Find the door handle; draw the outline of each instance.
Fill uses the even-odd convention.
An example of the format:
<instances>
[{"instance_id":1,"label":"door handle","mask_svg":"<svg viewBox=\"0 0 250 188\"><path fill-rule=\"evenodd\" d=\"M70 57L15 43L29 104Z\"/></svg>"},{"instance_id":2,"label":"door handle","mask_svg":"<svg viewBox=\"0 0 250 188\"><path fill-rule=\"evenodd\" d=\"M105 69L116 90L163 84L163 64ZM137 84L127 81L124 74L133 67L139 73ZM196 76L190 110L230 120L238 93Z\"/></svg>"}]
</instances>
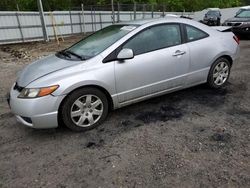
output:
<instances>
[{"instance_id":1,"label":"door handle","mask_svg":"<svg viewBox=\"0 0 250 188\"><path fill-rule=\"evenodd\" d=\"M174 58L176 56L180 56L185 54L187 52L178 50L173 54Z\"/></svg>"}]
</instances>

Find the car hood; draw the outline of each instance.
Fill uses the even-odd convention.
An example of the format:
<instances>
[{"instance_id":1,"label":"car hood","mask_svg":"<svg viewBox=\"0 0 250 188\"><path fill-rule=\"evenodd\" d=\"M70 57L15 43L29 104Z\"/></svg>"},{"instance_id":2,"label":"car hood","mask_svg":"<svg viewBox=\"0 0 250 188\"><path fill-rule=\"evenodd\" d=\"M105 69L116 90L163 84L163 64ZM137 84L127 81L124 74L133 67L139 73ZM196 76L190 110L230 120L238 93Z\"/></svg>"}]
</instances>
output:
<instances>
[{"instance_id":1,"label":"car hood","mask_svg":"<svg viewBox=\"0 0 250 188\"><path fill-rule=\"evenodd\" d=\"M61 59L54 55L53 55L46 57L36 61L29 65L25 67L19 75L17 79L18 86L25 87L30 83L35 80L48 74L62 69L68 67L81 63L81 61L73 61Z\"/></svg>"},{"instance_id":2,"label":"car hood","mask_svg":"<svg viewBox=\"0 0 250 188\"><path fill-rule=\"evenodd\" d=\"M236 17L228 19L227 18L226 22L250 22L250 18L239 18Z\"/></svg>"}]
</instances>

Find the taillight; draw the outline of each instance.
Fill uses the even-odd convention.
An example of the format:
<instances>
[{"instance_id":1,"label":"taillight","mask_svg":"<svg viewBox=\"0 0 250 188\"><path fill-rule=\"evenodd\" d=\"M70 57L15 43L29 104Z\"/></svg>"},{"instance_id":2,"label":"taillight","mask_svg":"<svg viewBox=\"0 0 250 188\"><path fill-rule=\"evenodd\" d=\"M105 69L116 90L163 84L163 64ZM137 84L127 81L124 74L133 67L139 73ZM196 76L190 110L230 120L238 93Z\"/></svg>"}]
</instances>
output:
<instances>
[{"instance_id":1,"label":"taillight","mask_svg":"<svg viewBox=\"0 0 250 188\"><path fill-rule=\"evenodd\" d=\"M236 41L238 45L240 44L240 40L237 36L233 36L234 40Z\"/></svg>"}]
</instances>

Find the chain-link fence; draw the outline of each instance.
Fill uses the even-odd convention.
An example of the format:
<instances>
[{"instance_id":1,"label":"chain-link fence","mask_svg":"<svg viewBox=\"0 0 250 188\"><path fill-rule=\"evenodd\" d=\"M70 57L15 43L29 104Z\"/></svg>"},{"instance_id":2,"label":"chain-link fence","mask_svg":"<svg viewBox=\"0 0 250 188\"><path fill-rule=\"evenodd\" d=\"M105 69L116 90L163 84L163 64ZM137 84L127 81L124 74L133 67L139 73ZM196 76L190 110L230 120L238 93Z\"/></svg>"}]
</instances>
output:
<instances>
[{"instance_id":1,"label":"chain-link fence","mask_svg":"<svg viewBox=\"0 0 250 188\"><path fill-rule=\"evenodd\" d=\"M164 17L165 15L170 13L173 14L169 9L167 5L168 4L140 4L136 3L132 4L124 4L116 3L112 5L111 4L103 5L84 5L84 10L89 11L91 11L94 15L96 11L97 12L104 12L109 13L112 18L113 23L117 22L131 20L142 19L147 18ZM193 13L182 11L184 12L174 12L174 13L175 14L179 15L192 16ZM80 7L73 7L72 10L80 10ZM129 20L127 16L127 15L129 15Z\"/></svg>"}]
</instances>

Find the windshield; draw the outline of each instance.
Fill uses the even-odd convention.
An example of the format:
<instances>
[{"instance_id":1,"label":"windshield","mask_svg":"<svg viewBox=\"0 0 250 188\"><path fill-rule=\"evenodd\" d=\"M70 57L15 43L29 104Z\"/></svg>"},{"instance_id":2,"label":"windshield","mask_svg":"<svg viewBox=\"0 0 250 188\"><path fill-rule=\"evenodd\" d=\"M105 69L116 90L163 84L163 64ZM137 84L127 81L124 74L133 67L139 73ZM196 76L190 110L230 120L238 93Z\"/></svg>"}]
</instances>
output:
<instances>
[{"instance_id":1,"label":"windshield","mask_svg":"<svg viewBox=\"0 0 250 188\"><path fill-rule=\"evenodd\" d=\"M235 17L240 18L250 18L250 10L243 10Z\"/></svg>"},{"instance_id":2,"label":"windshield","mask_svg":"<svg viewBox=\"0 0 250 188\"><path fill-rule=\"evenodd\" d=\"M86 38L77 43L71 47L66 50L70 52L70 53L77 54L77 55L82 57L82 59L88 59L97 55L106 49L131 31L135 29L137 26L133 25L112 25L100 30Z\"/></svg>"},{"instance_id":3,"label":"windshield","mask_svg":"<svg viewBox=\"0 0 250 188\"><path fill-rule=\"evenodd\" d=\"M206 15L213 16L219 16L219 12L217 11L210 11L206 13L208 14Z\"/></svg>"}]
</instances>

